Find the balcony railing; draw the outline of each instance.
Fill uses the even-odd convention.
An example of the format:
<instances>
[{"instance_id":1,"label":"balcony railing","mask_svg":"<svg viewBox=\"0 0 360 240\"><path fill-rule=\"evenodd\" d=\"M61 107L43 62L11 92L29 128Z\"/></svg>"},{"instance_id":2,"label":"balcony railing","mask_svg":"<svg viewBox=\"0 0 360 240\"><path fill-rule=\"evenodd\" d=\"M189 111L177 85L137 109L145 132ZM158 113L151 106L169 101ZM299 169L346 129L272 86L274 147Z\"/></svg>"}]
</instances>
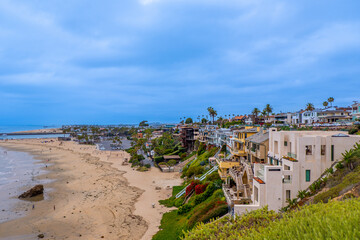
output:
<instances>
[{"instance_id":1,"label":"balcony railing","mask_svg":"<svg viewBox=\"0 0 360 240\"><path fill-rule=\"evenodd\" d=\"M287 153L288 157L290 157L296 159L297 159L297 155L293 153L289 152L288 151L288 155Z\"/></svg>"}]
</instances>

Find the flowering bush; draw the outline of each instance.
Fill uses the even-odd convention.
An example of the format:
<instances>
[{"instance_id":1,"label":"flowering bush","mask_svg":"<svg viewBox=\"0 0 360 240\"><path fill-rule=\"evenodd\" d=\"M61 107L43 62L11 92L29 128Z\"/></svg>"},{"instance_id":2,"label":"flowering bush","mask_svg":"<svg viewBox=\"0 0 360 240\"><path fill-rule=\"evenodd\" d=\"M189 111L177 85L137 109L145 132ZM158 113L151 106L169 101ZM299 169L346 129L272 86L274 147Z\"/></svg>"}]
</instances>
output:
<instances>
[{"instance_id":1,"label":"flowering bush","mask_svg":"<svg viewBox=\"0 0 360 240\"><path fill-rule=\"evenodd\" d=\"M208 185L204 185L200 184L195 186L195 191L196 195L200 194L204 192L207 186Z\"/></svg>"},{"instance_id":2,"label":"flowering bush","mask_svg":"<svg viewBox=\"0 0 360 240\"><path fill-rule=\"evenodd\" d=\"M198 183L199 182L192 181L190 185L186 188L186 196L188 196L195 188L195 187Z\"/></svg>"}]
</instances>

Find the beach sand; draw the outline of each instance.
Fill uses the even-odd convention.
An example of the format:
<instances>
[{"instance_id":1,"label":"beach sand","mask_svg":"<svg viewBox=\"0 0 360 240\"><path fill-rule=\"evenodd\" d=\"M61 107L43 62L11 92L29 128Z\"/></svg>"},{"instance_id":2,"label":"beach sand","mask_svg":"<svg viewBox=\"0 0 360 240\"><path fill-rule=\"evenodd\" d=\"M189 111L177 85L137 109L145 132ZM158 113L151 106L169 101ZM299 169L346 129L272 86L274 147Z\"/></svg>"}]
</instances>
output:
<instances>
[{"instance_id":1,"label":"beach sand","mask_svg":"<svg viewBox=\"0 0 360 240\"><path fill-rule=\"evenodd\" d=\"M50 172L37 178L56 179L44 185L48 198L42 201L35 202L35 208L31 209L33 203L19 200L19 205L10 211L27 211L26 216L0 224L0 238L19 239L35 239L38 234L43 233L46 239L148 239L158 231L162 214L170 209L159 205L158 200L167 198L171 193L171 187L182 183L178 173L162 173L156 167L147 172L139 172L126 165L122 164L125 158L129 158L128 153L121 151L112 152L96 150L95 146L78 145L74 142L64 142L34 139L26 139L22 140L0 141L1 146L9 149L28 152L34 155L37 159L41 159ZM154 190L159 186L161 190ZM151 205L155 203L155 209Z\"/></svg>"}]
</instances>

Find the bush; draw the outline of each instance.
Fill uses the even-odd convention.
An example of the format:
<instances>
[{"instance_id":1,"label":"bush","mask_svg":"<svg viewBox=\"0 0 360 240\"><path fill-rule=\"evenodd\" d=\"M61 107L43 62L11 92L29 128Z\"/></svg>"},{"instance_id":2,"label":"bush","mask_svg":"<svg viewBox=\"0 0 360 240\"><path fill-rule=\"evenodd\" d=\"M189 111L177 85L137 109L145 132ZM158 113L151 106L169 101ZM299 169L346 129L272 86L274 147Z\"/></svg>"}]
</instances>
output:
<instances>
[{"instance_id":1,"label":"bush","mask_svg":"<svg viewBox=\"0 0 360 240\"><path fill-rule=\"evenodd\" d=\"M192 208L190 204L186 204L182 206L178 209L178 213L179 215L189 212Z\"/></svg>"},{"instance_id":2,"label":"bush","mask_svg":"<svg viewBox=\"0 0 360 240\"><path fill-rule=\"evenodd\" d=\"M184 201L184 197L183 197L176 199L174 203L174 206L177 207L181 207Z\"/></svg>"},{"instance_id":3,"label":"bush","mask_svg":"<svg viewBox=\"0 0 360 240\"><path fill-rule=\"evenodd\" d=\"M149 164L145 164L146 169L147 168L151 168L151 165Z\"/></svg>"},{"instance_id":4,"label":"bush","mask_svg":"<svg viewBox=\"0 0 360 240\"><path fill-rule=\"evenodd\" d=\"M212 181L220 180L220 177L217 171L214 172L207 176L205 180L207 181L214 182Z\"/></svg>"},{"instance_id":5,"label":"bush","mask_svg":"<svg viewBox=\"0 0 360 240\"><path fill-rule=\"evenodd\" d=\"M200 166L191 166L186 172L186 176L189 178L195 175L195 176L201 174L205 171L204 167Z\"/></svg>"},{"instance_id":6,"label":"bush","mask_svg":"<svg viewBox=\"0 0 360 240\"><path fill-rule=\"evenodd\" d=\"M343 169L344 167L344 165L340 162L336 164L335 168L339 170L339 169Z\"/></svg>"},{"instance_id":7,"label":"bush","mask_svg":"<svg viewBox=\"0 0 360 240\"><path fill-rule=\"evenodd\" d=\"M356 134L358 131L358 129L356 128L351 128L348 133L351 134Z\"/></svg>"},{"instance_id":8,"label":"bush","mask_svg":"<svg viewBox=\"0 0 360 240\"><path fill-rule=\"evenodd\" d=\"M169 166L172 166L176 165L177 161L175 160L169 160L168 163Z\"/></svg>"},{"instance_id":9,"label":"bush","mask_svg":"<svg viewBox=\"0 0 360 240\"><path fill-rule=\"evenodd\" d=\"M196 195L198 195L204 192L207 186L208 185L204 185L200 184L195 186L195 191Z\"/></svg>"},{"instance_id":10,"label":"bush","mask_svg":"<svg viewBox=\"0 0 360 240\"><path fill-rule=\"evenodd\" d=\"M158 165L163 165L167 166L167 163L165 162L159 162Z\"/></svg>"},{"instance_id":11,"label":"bush","mask_svg":"<svg viewBox=\"0 0 360 240\"><path fill-rule=\"evenodd\" d=\"M192 181L188 187L186 189L186 196L187 196L194 190L196 185L197 185L199 181Z\"/></svg>"},{"instance_id":12,"label":"bush","mask_svg":"<svg viewBox=\"0 0 360 240\"><path fill-rule=\"evenodd\" d=\"M158 165L162 160L163 162L163 157L161 156L157 156L159 157L155 157L154 160Z\"/></svg>"}]
</instances>

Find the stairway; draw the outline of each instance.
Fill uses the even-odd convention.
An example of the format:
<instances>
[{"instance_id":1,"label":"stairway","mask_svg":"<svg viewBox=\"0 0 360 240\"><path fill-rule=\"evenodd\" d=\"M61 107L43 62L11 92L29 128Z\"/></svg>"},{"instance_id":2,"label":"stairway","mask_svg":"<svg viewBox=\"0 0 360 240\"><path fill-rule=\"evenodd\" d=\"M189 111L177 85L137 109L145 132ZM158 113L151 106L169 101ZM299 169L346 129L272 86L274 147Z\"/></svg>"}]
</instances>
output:
<instances>
[{"instance_id":1,"label":"stairway","mask_svg":"<svg viewBox=\"0 0 360 240\"><path fill-rule=\"evenodd\" d=\"M201 181L203 180L209 175L215 171L218 170L218 166L215 166L212 168L204 174L199 178L196 178L195 176L195 180L199 180ZM185 195L186 189L190 184L189 184L183 188L176 196L176 198L178 198L182 196L184 193Z\"/></svg>"}]
</instances>

